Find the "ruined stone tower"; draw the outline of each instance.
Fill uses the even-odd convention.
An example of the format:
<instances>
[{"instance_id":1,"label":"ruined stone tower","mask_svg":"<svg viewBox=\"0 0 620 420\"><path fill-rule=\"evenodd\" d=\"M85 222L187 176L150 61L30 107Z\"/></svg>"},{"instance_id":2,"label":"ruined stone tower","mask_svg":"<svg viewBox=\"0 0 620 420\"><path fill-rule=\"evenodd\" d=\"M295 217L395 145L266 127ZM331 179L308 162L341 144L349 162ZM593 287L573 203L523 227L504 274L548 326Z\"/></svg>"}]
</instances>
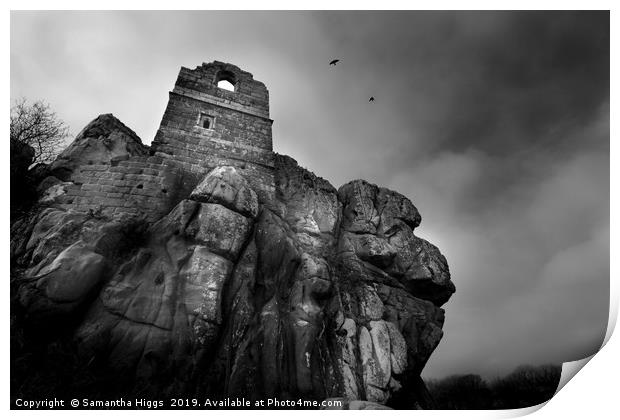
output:
<instances>
[{"instance_id":1,"label":"ruined stone tower","mask_svg":"<svg viewBox=\"0 0 620 420\"><path fill-rule=\"evenodd\" d=\"M269 94L264 84L253 79L253 75L231 64L215 61L211 63L204 63L193 70L182 67L173 90L169 93L169 101L158 131L151 147L151 153L181 166L184 171L201 175L218 166L226 165L235 167L248 179L263 201L267 201L274 191L273 170L272 121L269 117ZM234 90L230 91L217 85L227 81Z\"/></svg>"},{"instance_id":2,"label":"ruined stone tower","mask_svg":"<svg viewBox=\"0 0 620 420\"><path fill-rule=\"evenodd\" d=\"M59 397L147 398L151 400L186 398L221 400L230 398L320 401L336 398L354 408L374 403L403 408L430 406L420 373L442 336L445 303L455 291L444 255L433 245L413 234L422 219L414 204L399 193L357 179L338 188L298 165L293 158L273 153L267 88L249 74L230 64L215 62L180 71L152 147L145 146L134 132L110 113L93 119L47 169L38 189L44 192L36 205L11 227L11 275L12 337L20 337L18 359L12 361L21 373L14 399L31 400L42 393L57 392L58 377L69 386ZM51 378L49 391L32 382L34 377ZM40 354L45 363L30 363L30 355ZM58 363L58 347L67 363ZM217 85L229 82L231 91Z\"/></svg>"},{"instance_id":3,"label":"ruined stone tower","mask_svg":"<svg viewBox=\"0 0 620 420\"><path fill-rule=\"evenodd\" d=\"M181 68L158 131L150 148L143 145L136 134L110 114L102 115L91 122L78 136L73 145L61 154L52 167L53 174L65 182L53 197L54 204L67 210L100 212L109 216L123 214L143 215L147 220L156 220L164 215L181 200L187 198L196 185L211 170L219 166L232 166L247 179L263 204L271 202L274 196L274 160L268 92L264 84L253 79L253 75L229 64L216 61L193 69ZM222 82L229 82L232 91L217 86Z\"/></svg>"}]
</instances>

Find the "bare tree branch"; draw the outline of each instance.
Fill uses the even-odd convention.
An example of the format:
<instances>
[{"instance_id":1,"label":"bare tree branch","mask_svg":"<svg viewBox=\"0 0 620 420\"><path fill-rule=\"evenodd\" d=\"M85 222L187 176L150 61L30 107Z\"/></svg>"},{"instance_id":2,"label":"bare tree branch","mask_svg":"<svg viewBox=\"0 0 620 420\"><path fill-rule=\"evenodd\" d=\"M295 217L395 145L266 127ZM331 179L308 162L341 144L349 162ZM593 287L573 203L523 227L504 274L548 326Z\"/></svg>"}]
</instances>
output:
<instances>
[{"instance_id":1,"label":"bare tree branch","mask_svg":"<svg viewBox=\"0 0 620 420\"><path fill-rule=\"evenodd\" d=\"M65 140L69 135L68 128L64 122L57 117L55 113L51 110L49 104L39 100L30 105L24 97L15 102L11 109L10 124L10 137L11 145L27 144L35 150L34 163L50 162L54 159L64 146Z\"/></svg>"}]
</instances>

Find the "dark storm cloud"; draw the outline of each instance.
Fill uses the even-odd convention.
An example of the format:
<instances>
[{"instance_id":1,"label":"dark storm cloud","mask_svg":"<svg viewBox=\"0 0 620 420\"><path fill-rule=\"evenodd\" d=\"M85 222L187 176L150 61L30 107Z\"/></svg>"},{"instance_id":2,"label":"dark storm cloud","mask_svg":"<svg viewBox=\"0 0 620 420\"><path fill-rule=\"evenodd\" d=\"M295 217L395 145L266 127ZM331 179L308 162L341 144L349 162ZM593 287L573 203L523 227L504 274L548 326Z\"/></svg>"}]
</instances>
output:
<instances>
[{"instance_id":1,"label":"dark storm cloud","mask_svg":"<svg viewBox=\"0 0 620 420\"><path fill-rule=\"evenodd\" d=\"M376 76L375 82L388 84L390 97L399 98L403 103L393 111L409 112L414 120L427 119L432 122L433 145L461 150L471 146L472 138L478 147L495 152L511 153L514 147L521 149L524 143L533 143L551 125L565 122L567 118L573 118L575 123L587 122L596 112L602 98L609 97L609 23L604 14L583 12L488 12L483 15L475 12L439 12L393 13L341 12L325 14L325 28L327 32L347 33L348 37L336 36L344 51L362 50L353 63L365 66ZM429 111L425 113L406 105L407 101L420 100ZM499 129L510 135L499 142L495 136ZM383 71L375 74L376 67Z\"/></svg>"},{"instance_id":2,"label":"dark storm cloud","mask_svg":"<svg viewBox=\"0 0 620 420\"><path fill-rule=\"evenodd\" d=\"M579 13L500 13L496 17L503 22L502 30L471 48L466 48L478 62L473 71L481 75L476 85L470 86L472 97L479 101L482 111L472 102L458 128L463 129L467 137L477 137L486 141L485 146L493 150L512 152L511 145L521 149L524 143L536 143L550 126L563 123L570 117L576 125L586 123L596 114L601 98L607 98L609 90L609 29L597 14ZM485 136L485 132L471 122L497 121L510 127L513 135L509 144L504 140L500 149L494 136ZM499 125L492 125L495 130L495 135Z\"/></svg>"},{"instance_id":3,"label":"dark storm cloud","mask_svg":"<svg viewBox=\"0 0 620 420\"><path fill-rule=\"evenodd\" d=\"M350 57L351 65L366 69L357 71L370 74L364 82L380 90L379 100L386 101L390 113L397 113L399 121L410 121L414 136L391 140L390 171L394 165L405 167L416 164L438 149L465 152L473 147L496 158L506 157L487 177L486 187L475 192L494 194L513 180L521 170L519 157L527 150L530 156L550 142L557 154L580 145L584 139L573 139L576 143L567 143L564 134L580 127L596 116L599 106L609 99L609 21L605 13L533 12L490 12L482 14L473 12L359 13L325 13L325 31L348 35L334 35L344 52L359 51L356 56Z\"/></svg>"},{"instance_id":4,"label":"dark storm cloud","mask_svg":"<svg viewBox=\"0 0 620 420\"><path fill-rule=\"evenodd\" d=\"M519 364L557 362L579 358L595 350L604 336L609 290L609 13L601 12L126 12L13 12L11 20L11 96L47 99L76 133L98 113L113 112L149 144L155 133L180 66L195 67L204 61L219 60L235 63L266 84L270 92L275 148L338 186L359 177L399 191L411 198L424 217L418 233L440 247L449 261L457 292L446 306L445 338L427 365L424 376L474 372L490 375L506 372ZM341 60L336 67L327 65L333 57Z\"/></svg>"}]
</instances>

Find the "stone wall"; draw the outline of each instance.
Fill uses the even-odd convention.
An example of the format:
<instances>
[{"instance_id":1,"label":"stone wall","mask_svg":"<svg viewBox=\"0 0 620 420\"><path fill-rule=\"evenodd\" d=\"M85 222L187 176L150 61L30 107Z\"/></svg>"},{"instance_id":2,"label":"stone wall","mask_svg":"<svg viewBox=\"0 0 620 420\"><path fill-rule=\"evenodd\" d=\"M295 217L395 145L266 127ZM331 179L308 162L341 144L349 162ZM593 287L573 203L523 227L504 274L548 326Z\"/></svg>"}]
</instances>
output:
<instances>
[{"instance_id":1,"label":"stone wall","mask_svg":"<svg viewBox=\"0 0 620 420\"><path fill-rule=\"evenodd\" d=\"M67 192L60 197L59 207L68 210L101 212L101 214L111 216L121 214L143 215L148 221L153 221L168 213L171 207L178 202L177 194L180 177L180 170L168 164L159 156L146 157L134 156L128 159L108 165L81 165L79 172L73 175L73 183L66 183L63 187Z\"/></svg>"}]
</instances>

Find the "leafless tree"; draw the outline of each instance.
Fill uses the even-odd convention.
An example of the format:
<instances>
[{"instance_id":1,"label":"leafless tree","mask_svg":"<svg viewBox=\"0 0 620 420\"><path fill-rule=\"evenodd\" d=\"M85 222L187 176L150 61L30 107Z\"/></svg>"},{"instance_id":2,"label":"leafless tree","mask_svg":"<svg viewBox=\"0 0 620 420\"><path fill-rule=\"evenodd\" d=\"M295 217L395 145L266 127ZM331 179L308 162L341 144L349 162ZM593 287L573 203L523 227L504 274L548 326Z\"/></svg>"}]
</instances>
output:
<instances>
[{"instance_id":1,"label":"leafless tree","mask_svg":"<svg viewBox=\"0 0 620 420\"><path fill-rule=\"evenodd\" d=\"M52 161L61 150L65 140L69 135L68 128L64 122L57 117L48 104L42 101L37 101L32 104L28 104L27 99L23 98L16 101L11 108L10 123L10 138L11 146L20 146L24 144L31 146L34 150L34 158L33 163L42 163Z\"/></svg>"}]
</instances>

